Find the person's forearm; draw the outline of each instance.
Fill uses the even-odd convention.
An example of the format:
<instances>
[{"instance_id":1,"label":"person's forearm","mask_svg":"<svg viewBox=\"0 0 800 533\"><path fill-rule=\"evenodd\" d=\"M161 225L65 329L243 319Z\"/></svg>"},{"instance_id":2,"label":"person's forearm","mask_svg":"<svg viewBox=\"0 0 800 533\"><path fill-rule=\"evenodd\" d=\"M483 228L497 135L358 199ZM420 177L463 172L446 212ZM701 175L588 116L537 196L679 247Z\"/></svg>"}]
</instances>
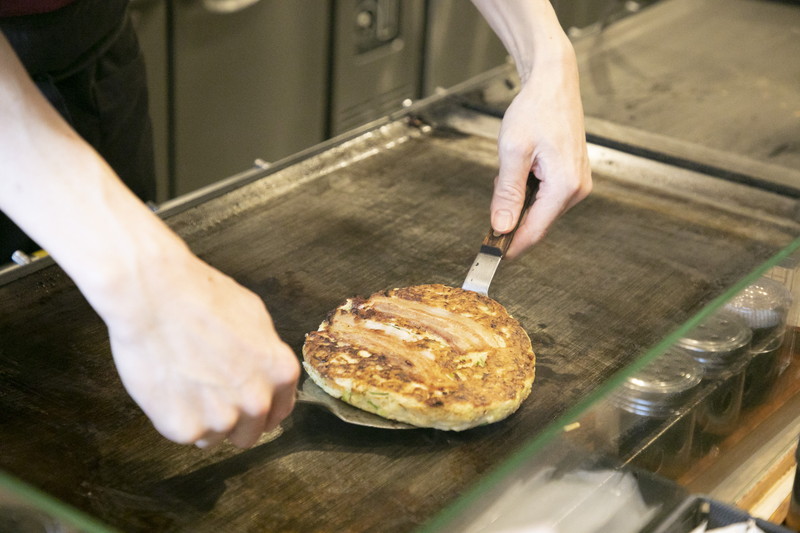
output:
<instances>
[{"instance_id":1,"label":"person's forearm","mask_svg":"<svg viewBox=\"0 0 800 533\"><path fill-rule=\"evenodd\" d=\"M27 74L4 37L0 33L0 208L28 234L46 249L79 286L96 310L102 314L111 314L112 300L123 296L126 285L137 278L129 271L145 264L155 265L164 260L161 256L165 251L185 248L183 243L124 186L113 171L93 149L74 132L42 96Z\"/></svg>"},{"instance_id":2,"label":"person's forearm","mask_svg":"<svg viewBox=\"0 0 800 533\"><path fill-rule=\"evenodd\" d=\"M523 84L527 81L533 69L542 64L554 61L561 62L572 53L572 47L561 27L555 12L549 0L473 0L473 3L490 25L514 60Z\"/></svg>"},{"instance_id":3,"label":"person's forearm","mask_svg":"<svg viewBox=\"0 0 800 533\"><path fill-rule=\"evenodd\" d=\"M39 92L0 33L0 208L54 257L107 324L112 355L124 387L164 436L174 441L206 447L227 440L240 447L252 447L263 431L274 429L292 410L300 365L292 349L279 338L262 298L191 254L187 245L124 186L111 168L62 119Z\"/></svg>"}]
</instances>

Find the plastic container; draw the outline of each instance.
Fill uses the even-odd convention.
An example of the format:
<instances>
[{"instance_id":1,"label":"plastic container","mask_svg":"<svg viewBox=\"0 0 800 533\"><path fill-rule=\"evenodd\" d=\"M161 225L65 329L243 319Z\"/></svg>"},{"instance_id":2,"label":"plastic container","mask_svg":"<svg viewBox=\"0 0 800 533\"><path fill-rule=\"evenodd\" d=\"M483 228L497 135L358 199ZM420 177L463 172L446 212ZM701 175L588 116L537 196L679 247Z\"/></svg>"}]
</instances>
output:
<instances>
[{"instance_id":1,"label":"plastic container","mask_svg":"<svg viewBox=\"0 0 800 533\"><path fill-rule=\"evenodd\" d=\"M620 388L611 395L612 415L615 420L611 426L617 439L617 454L622 457L633 457L633 461L638 467L670 477L679 475L690 464L695 420L694 410L690 409L702 379L702 369L700 364L682 350L672 348L639 372L627 379Z\"/></svg>"},{"instance_id":2,"label":"plastic container","mask_svg":"<svg viewBox=\"0 0 800 533\"><path fill-rule=\"evenodd\" d=\"M791 307L792 298L789 289L778 281L768 278L761 278L743 290L725 305L725 309L742 317L752 332L752 345L755 350L774 343L776 338L783 338L786 327L788 314Z\"/></svg>"},{"instance_id":3,"label":"plastic container","mask_svg":"<svg viewBox=\"0 0 800 533\"><path fill-rule=\"evenodd\" d=\"M750 329L741 317L731 312L722 311L712 315L678 342L678 346L685 351L700 364L703 370L702 387L706 395L697 407L695 440L696 448L701 453L705 453L720 439L731 433L737 426L741 412L745 385L745 369L749 363L752 334Z\"/></svg>"},{"instance_id":4,"label":"plastic container","mask_svg":"<svg viewBox=\"0 0 800 533\"><path fill-rule=\"evenodd\" d=\"M751 351L751 357L745 371L743 402L743 408L752 408L764 402L773 391L773 386L781 372L781 354L784 341L783 337L775 337L770 344Z\"/></svg>"},{"instance_id":5,"label":"plastic container","mask_svg":"<svg viewBox=\"0 0 800 533\"><path fill-rule=\"evenodd\" d=\"M786 366L781 358L783 344L790 336L786 335L787 320L792 302L791 292L783 283L763 276L756 282L747 287L725 305L725 309L742 317L752 331L751 356L745 375L743 407L750 408L757 406L768 398L774 383Z\"/></svg>"}]
</instances>

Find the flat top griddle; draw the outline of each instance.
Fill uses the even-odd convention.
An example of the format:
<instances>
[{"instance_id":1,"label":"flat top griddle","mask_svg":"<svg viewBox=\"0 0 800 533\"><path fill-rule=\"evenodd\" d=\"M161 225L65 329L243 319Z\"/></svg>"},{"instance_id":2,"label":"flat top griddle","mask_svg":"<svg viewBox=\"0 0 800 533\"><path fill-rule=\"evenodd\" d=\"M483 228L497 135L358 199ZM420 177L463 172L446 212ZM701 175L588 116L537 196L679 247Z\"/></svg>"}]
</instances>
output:
<instances>
[{"instance_id":1,"label":"flat top griddle","mask_svg":"<svg viewBox=\"0 0 800 533\"><path fill-rule=\"evenodd\" d=\"M515 415L499 423L460 433L426 430L389 431L350 426L313 407L299 406L279 431L248 452L225 447L210 452L173 444L160 437L125 393L114 370L104 326L63 273L54 265L0 285L0 448L0 468L124 531L410 531L432 517L576 403L799 234L794 200L595 146L591 147L596 185L594 194L559 220L544 242L521 259L502 264L490 291L526 327L537 355L537 375L532 394ZM316 328L328 311L347 298L393 287L427 283L460 285L487 228L491 185L496 169L495 140L437 124L424 124L412 117L382 125L167 218L198 255L264 297L280 334L299 355L305 333Z\"/></svg>"}]
</instances>

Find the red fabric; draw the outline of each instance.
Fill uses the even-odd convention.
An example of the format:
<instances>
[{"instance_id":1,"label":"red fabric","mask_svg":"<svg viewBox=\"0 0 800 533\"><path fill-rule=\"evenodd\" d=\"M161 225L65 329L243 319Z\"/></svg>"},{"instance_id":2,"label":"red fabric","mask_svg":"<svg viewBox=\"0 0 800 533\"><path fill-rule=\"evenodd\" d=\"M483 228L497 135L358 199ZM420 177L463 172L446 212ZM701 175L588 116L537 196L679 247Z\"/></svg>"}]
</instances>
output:
<instances>
[{"instance_id":1,"label":"red fabric","mask_svg":"<svg viewBox=\"0 0 800 533\"><path fill-rule=\"evenodd\" d=\"M0 0L0 16L14 16L38 14L54 11L67 5L76 0Z\"/></svg>"}]
</instances>

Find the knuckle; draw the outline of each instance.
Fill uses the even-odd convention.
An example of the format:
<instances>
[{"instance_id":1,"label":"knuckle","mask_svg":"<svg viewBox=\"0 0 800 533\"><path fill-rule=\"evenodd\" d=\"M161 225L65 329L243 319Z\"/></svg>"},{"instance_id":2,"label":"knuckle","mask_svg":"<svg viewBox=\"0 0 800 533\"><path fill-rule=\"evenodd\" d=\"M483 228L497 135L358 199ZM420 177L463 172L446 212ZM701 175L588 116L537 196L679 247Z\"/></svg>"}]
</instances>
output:
<instances>
[{"instance_id":1,"label":"knuckle","mask_svg":"<svg viewBox=\"0 0 800 533\"><path fill-rule=\"evenodd\" d=\"M228 407L208 421L208 425L213 432L226 433L236 426L239 418L239 412L232 407Z\"/></svg>"},{"instance_id":2,"label":"knuckle","mask_svg":"<svg viewBox=\"0 0 800 533\"><path fill-rule=\"evenodd\" d=\"M172 417L168 421L154 424L156 428L163 436L172 441L179 444L191 444L197 441L204 435L205 431L199 424L183 422L175 419L178 417Z\"/></svg>"},{"instance_id":3,"label":"knuckle","mask_svg":"<svg viewBox=\"0 0 800 533\"><path fill-rule=\"evenodd\" d=\"M267 415L272 408L272 398L268 391L264 388L260 389L262 390L243 395L245 396L242 399L242 407L248 417L263 417Z\"/></svg>"},{"instance_id":4,"label":"knuckle","mask_svg":"<svg viewBox=\"0 0 800 533\"><path fill-rule=\"evenodd\" d=\"M499 153L502 157L504 156L516 158L521 157L528 157L533 152L531 144L518 136L505 136L500 141L498 147Z\"/></svg>"},{"instance_id":5,"label":"knuckle","mask_svg":"<svg viewBox=\"0 0 800 533\"><path fill-rule=\"evenodd\" d=\"M586 179L579 179L569 184L569 189L567 190L568 198L572 198L572 203L576 203L586 198L592 191L593 187L593 183L590 177Z\"/></svg>"},{"instance_id":6,"label":"knuckle","mask_svg":"<svg viewBox=\"0 0 800 533\"><path fill-rule=\"evenodd\" d=\"M519 204L523 202L525 197L525 193L524 189L521 189L518 184L499 181L495 189L494 195L497 200L503 201L508 203Z\"/></svg>"},{"instance_id":7,"label":"knuckle","mask_svg":"<svg viewBox=\"0 0 800 533\"><path fill-rule=\"evenodd\" d=\"M277 353L271 361L270 369L270 373L274 382L278 385L294 384L299 380L301 373L300 363L297 357L289 346L281 342Z\"/></svg>"},{"instance_id":8,"label":"knuckle","mask_svg":"<svg viewBox=\"0 0 800 533\"><path fill-rule=\"evenodd\" d=\"M590 177L588 180L584 181L580 192L581 196L581 199L586 198L592 191L594 187L593 181L592 181Z\"/></svg>"},{"instance_id":9,"label":"knuckle","mask_svg":"<svg viewBox=\"0 0 800 533\"><path fill-rule=\"evenodd\" d=\"M298 381L300 377L301 373L300 363L292 352L290 360L290 362L287 366L287 373L285 379L285 381L292 384Z\"/></svg>"}]
</instances>

